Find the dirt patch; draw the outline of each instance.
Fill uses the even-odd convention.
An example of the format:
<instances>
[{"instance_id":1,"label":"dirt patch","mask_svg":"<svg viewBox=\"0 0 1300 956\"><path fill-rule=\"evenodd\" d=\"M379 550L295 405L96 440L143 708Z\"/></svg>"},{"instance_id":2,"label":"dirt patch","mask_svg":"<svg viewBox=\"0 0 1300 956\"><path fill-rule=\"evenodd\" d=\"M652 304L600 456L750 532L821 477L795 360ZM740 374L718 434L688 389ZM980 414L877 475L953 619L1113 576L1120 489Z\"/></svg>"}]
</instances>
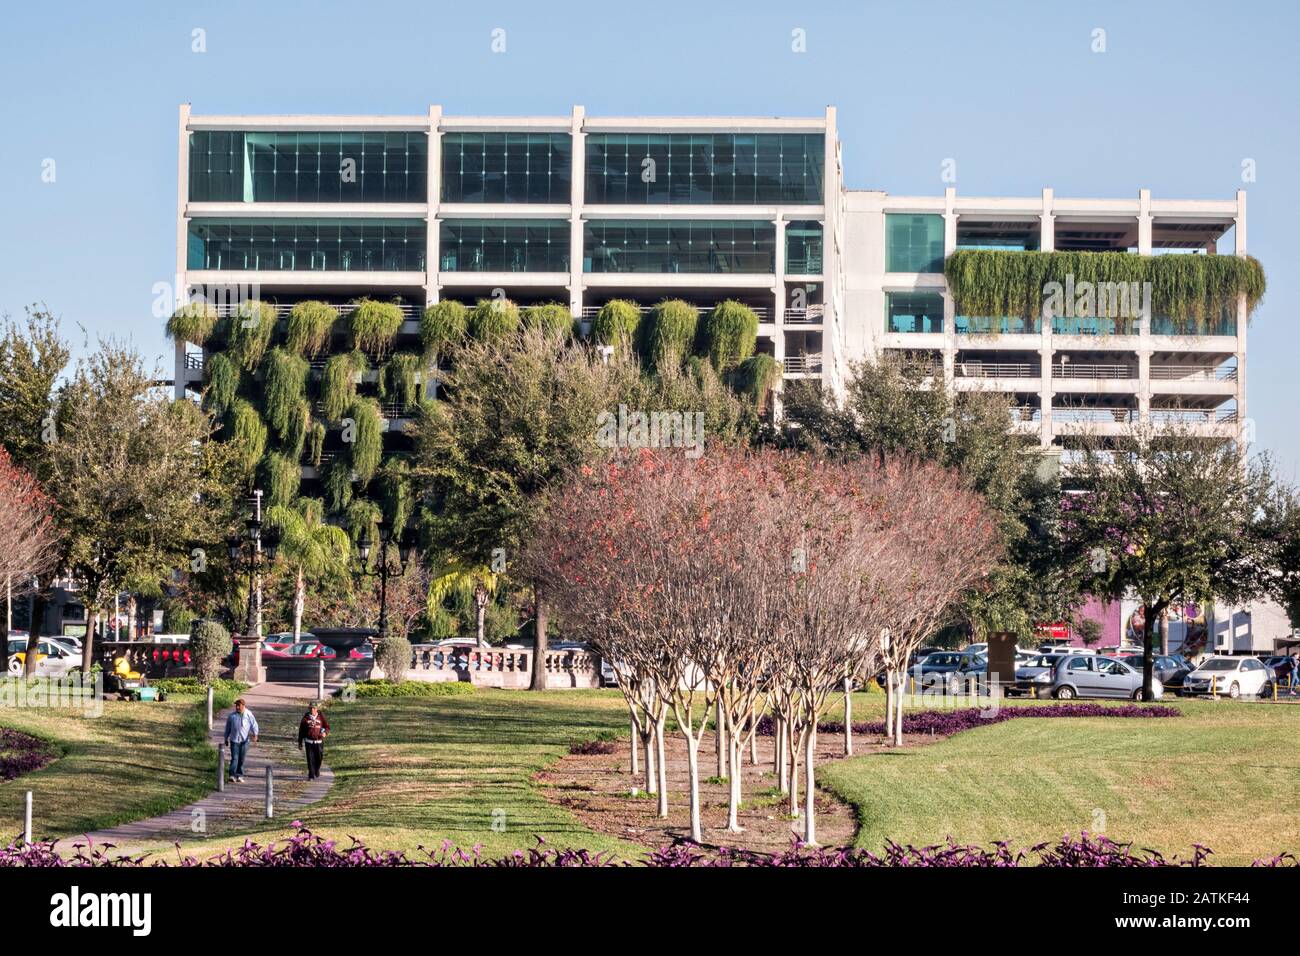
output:
<instances>
[{"instance_id":1,"label":"dirt patch","mask_svg":"<svg viewBox=\"0 0 1300 956\"><path fill-rule=\"evenodd\" d=\"M665 742L668 768L669 818L656 817L656 798L644 794L644 776L631 776L629 741L620 740L616 754L569 754L533 777L548 801L568 809L586 828L650 847L658 847L689 839L687 747L681 735L669 735ZM757 737L757 763L750 762L750 750L746 747L742 778L743 801L739 814L741 834L726 830L729 791L727 782L701 780L701 816L705 846L774 851L788 848L793 838L803 836L802 811L796 820L789 817L788 796L779 792L773 766L774 737ZM817 790L815 801L818 842L824 845L850 845L858 828L853 808L828 792ZM815 759L819 765L843 757L843 735L819 733ZM718 770L714 738L707 735L700 749L701 776L713 779ZM891 749L882 737L854 735L854 756ZM937 738L927 735L906 735L908 747L928 743Z\"/></svg>"}]
</instances>

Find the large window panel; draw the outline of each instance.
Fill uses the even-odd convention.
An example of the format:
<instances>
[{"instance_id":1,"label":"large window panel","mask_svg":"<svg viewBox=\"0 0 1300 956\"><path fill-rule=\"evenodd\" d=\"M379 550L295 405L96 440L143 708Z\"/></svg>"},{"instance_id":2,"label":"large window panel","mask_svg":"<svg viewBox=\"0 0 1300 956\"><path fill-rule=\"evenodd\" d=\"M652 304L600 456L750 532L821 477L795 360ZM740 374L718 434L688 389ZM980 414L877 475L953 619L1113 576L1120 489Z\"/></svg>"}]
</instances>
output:
<instances>
[{"instance_id":1,"label":"large window panel","mask_svg":"<svg viewBox=\"0 0 1300 956\"><path fill-rule=\"evenodd\" d=\"M329 219L325 218L217 219L192 219L189 226L188 268L195 270L277 271L424 271L427 229L424 220Z\"/></svg>"},{"instance_id":2,"label":"large window panel","mask_svg":"<svg viewBox=\"0 0 1300 956\"><path fill-rule=\"evenodd\" d=\"M775 265L775 227L771 222L740 220L590 220L584 224L584 271L599 273L772 273Z\"/></svg>"},{"instance_id":3,"label":"large window panel","mask_svg":"<svg viewBox=\"0 0 1300 956\"><path fill-rule=\"evenodd\" d=\"M571 201L571 137L568 133L487 132L445 133L442 138L442 201L450 203L534 203L567 204Z\"/></svg>"},{"instance_id":4,"label":"large window panel","mask_svg":"<svg viewBox=\"0 0 1300 956\"><path fill-rule=\"evenodd\" d=\"M886 214L886 271L904 273L939 273L943 271L944 253L944 221L942 215Z\"/></svg>"},{"instance_id":5,"label":"large window panel","mask_svg":"<svg viewBox=\"0 0 1300 956\"><path fill-rule=\"evenodd\" d=\"M561 220L502 219L448 219L440 222L440 272L567 272L569 268L569 222Z\"/></svg>"},{"instance_id":6,"label":"large window panel","mask_svg":"<svg viewBox=\"0 0 1300 956\"><path fill-rule=\"evenodd\" d=\"M896 333L943 333L944 306L942 295L935 293L905 293L891 292L886 294L886 331Z\"/></svg>"}]
</instances>

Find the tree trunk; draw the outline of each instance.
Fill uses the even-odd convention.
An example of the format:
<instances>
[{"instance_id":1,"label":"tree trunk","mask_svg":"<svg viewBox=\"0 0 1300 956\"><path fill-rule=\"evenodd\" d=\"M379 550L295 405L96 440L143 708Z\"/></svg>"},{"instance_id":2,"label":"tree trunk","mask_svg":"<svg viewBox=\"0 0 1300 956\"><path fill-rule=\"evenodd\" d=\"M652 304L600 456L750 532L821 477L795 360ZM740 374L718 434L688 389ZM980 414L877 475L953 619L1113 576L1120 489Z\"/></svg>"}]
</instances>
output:
<instances>
[{"instance_id":1,"label":"tree trunk","mask_svg":"<svg viewBox=\"0 0 1300 956\"><path fill-rule=\"evenodd\" d=\"M796 744L796 737L792 721L786 726L786 753L789 770L789 810L791 819L796 819L799 815L799 750Z\"/></svg>"},{"instance_id":2,"label":"tree trunk","mask_svg":"<svg viewBox=\"0 0 1300 956\"><path fill-rule=\"evenodd\" d=\"M29 633L24 662L24 676L35 676L41 627L44 617L46 601L42 590L38 584L32 592L30 600ZM83 664L90 653L90 637L88 634L84 643ZM89 666L85 666L82 674L89 675Z\"/></svg>"},{"instance_id":3,"label":"tree trunk","mask_svg":"<svg viewBox=\"0 0 1300 956\"><path fill-rule=\"evenodd\" d=\"M547 626L546 607L540 590L534 585L535 626L536 642L530 689L537 691L545 690L547 686L546 664L547 642Z\"/></svg>"},{"instance_id":4,"label":"tree trunk","mask_svg":"<svg viewBox=\"0 0 1300 956\"><path fill-rule=\"evenodd\" d=\"M885 672L885 736L887 740L893 737L894 702L895 693L894 682L894 673L892 668L887 668Z\"/></svg>"},{"instance_id":5,"label":"tree trunk","mask_svg":"<svg viewBox=\"0 0 1300 956\"><path fill-rule=\"evenodd\" d=\"M774 754L775 770L778 776L778 789L783 793L788 791L788 769L785 757L785 723L783 719L777 718L774 723Z\"/></svg>"},{"instance_id":6,"label":"tree trunk","mask_svg":"<svg viewBox=\"0 0 1300 956\"><path fill-rule=\"evenodd\" d=\"M1153 699L1154 639L1153 631L1154 623L1167 608L1167 602L1157 601L1153 604L1144 604L1143 678L1143 699L1149 701Z\"/></svg>"},{"instance_id":7,"label":"tree trunk","mask_svg":"<svg viewBox=\"0 0 1300 956\"><path fill-rule=\"evenodd\" d=\"M1161 613L1160 626L1160 640L1161 650L1160 652L1162 656L1168 656L1169 652L1168 625L1168 610L1167 608Z\"/></svg>"},{"instance_id":8,"label":"tree trunk","mask_svg":"<svg viewBox=\"0 0 1300 956\"><path fill-rule=\"evenodd\" d=\"M94 659L94 633L93 629L88 628L86 634L83 639L82 652L82 675L89 678ZM94 611L96 623L100 615L100 609L95 607Z\"/></svg>"},{"instance_id":9,"label":"tree trunk","mask_svg":"<svg viewBox=\"0 0 1300 956\"><path fill-rule=\"evenodd\" d=\"M485 643L485 615L488 598L487 589L481 586L475 588L476 626L477 641L480 647Z\"/></svg>"},{"instance_id":10,"label":"tree trunk","mask_svg":"<svg viewBox=\"0 0 1300 956\"><path fill-rule=\"evenodd\" d=\"M657 794L658 788L658 779L654 749L654 732L652 727L648 724L642 732L642 747L645 754L644 781L646 792L650 794Z\"/></svg>"},{"instance_id":11,"label":"tree trunk","mask_svg":"<svg viewBox=\"0 0 1300 956\"><path fill-rule=\"evenodd\" d=\"M297 569L293 607L293 638L295 644L301 641L301 627L305 604L305 581L303 569L301 565Z\"/></svg>"},{"instance_id":12,"label":"tree trunk","mask_svg":"<svg viewBox=\"0 0 1300 956\"><path fill-rule=\"evenodd\" d=\"M664 733L666 716L661 714L654 728L655 744L659 780L657 812L659 818L665 819L669 816L668 799L668 788L666 764Z\"/></svg>"},{"instance_id":13,"label":"tree trunk","mask_svg":"<svg viewBox=\"0 0 1300 956\"><path fill-rule=\"evenodd\" d=\"M852 722L851 678L846 676L843 683L844 693L844 753L847 757L853 754Z\"/></svg>"},{"instance_id":14,"label":"tree trunk","mask_svg":"<svg viewBox=\"0 0 1300 956\"><path fill-rule=\"evenodd\" d=\"M900 676L900 691L895 695L896 711L894 723L895 745L901 748L904 744L903 736L904 730L904 695L901 691L901 682L907 678Z\"/></svg>"},{"instance_id":15,"label":"tree trunk","mask_svg":"<svg viewBox=\"0 0 1300 956\"><path fill-rule=\"evenodd\" d=\"M727 829L731 832L736 833L743 832L738 821L738 811L741 800L741 762L743 757L742 748L743 738L733 727L733 731L729 736L729 761L732 772L729 781L729 801Z\"/></svg>"},{"instance_id":16,"label":"tree trunk","mask_svg":"<svg viewBox=\"0 0 1300 956\"><path fill-rule=\"evenodd\" d=\"M635 711L630 708L631 712L630 719L631 728L630 741L630 774L634 781L639 775L639 744L641 733L639 723Z\"/></svg>"},{"instance_id":17,"label":"tree trunk","mask_svg":"<svg viewBox=\"0 0 1300 956\"><path fill-rule=\"evenodd\" d=\"M720 696L715 702L715 713L714 718L715 730L716 776L720 778L727 777L726 734L723 723L722 706Z\"/></svg>"},{"instance_id":18,"label":"tree trunk","mask_svg":"<svg viewBox=\"0 0 1300 956\"><path fill-rule=\"evenodd\" d=\"M702 833L700 809L699 776L698 754L700 738L688 732L687 736L688 752L688 773L689 807L691 838L695 843L702 843Z\"/></svg>"},{"instance_id":19,"label":"tree trunk","mask_svg":"<svg viewBox=\"0 0 1300 956\"><path fill-rule=\"evenodd\" d=\"M814 763L817 734L816 719L810 722L805 745L805 840L805 844L813 846L817 845L815 826L814 799L815 795L814 780Z\"/></svg>"}]
</instances>

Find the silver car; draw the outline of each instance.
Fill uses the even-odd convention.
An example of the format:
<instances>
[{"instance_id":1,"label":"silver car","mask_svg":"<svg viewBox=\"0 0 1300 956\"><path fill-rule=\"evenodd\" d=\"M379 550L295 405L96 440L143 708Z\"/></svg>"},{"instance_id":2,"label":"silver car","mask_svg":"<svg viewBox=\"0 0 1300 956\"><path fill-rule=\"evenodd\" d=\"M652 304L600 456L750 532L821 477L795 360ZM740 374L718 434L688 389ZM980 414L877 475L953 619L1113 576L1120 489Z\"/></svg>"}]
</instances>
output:
<instances>
[{"instance_id":1,"label":"silver car","mask_svg":"<svg viewBox=\"0 0 1300 956\"><path fill-rule=\"evenodd\" d=\"M1053 672L1051 691L1053 697L1063 700L1078 698L1114 698L1143 700L1143 677L1142 672L1115 658L1091 654L1062 654ZM1163 685L1153 677L1152 682L1152 697L1159 700L1163 694Z\"/></svg>"}]
</instances>

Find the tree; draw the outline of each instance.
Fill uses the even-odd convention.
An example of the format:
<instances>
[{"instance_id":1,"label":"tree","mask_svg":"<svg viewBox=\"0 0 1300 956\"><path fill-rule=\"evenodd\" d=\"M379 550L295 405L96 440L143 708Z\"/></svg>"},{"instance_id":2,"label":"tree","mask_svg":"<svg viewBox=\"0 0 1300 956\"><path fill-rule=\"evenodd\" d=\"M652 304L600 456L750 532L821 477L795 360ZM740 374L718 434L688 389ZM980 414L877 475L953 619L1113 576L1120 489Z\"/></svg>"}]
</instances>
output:
<instances>
[{"instance_id":1,"label":"tree","mask_svg":"<svg viewBox=\"0 0 1300 956\"><path fill-rule=\"evenodd\" d=\"M1271 494L1264 511L1265 539L1273 542L1274 554L1271 563L1271 573L1267 577L1268 592L1285 609L1292 628L1300 628L1300 498L1294 488L1279 483Z\"/></svg>"},{"instance_id":2,"label":"tree","mask_svg":"<svg viewBox=\"0 0 1300 956\"><path fill-rule=\"evenodd\" d=\"M1145 621L1156 622L1171 605L1219 599L1234 602L1246 601L1267 591L1276 552L1264 516L1274 486L1268 460L1245 461L1236 444L1204 439L1181 427L1144 425L1127 437L1111 438L1108 445L1095 438L1086 443L1074 473L1085 491L1063 498L1063 528L1069 548L1086 557L1092 593L1118 601L1132 592L1142 601ZM1143 639L1143 693L1149 700L1152 694L1153 628L1147 627Z\"/></svg>"},{"instance_id":3,"label":"tree","mask_svg":"<svg viewBox=\"0 0 1300 956\"><path fill-rule=\"evenodd\" d=\"M268 512L267 523L280 529L281 535L279 562L288 567L293 583L292 612L292 630L295 643L300 639L307 587L347 588L349 582L350 540L344 528L323 523L323 504L317 499L300 499L294 507L274 506Z\"/></svg>"},{"instance_id":4,"label":"tree","mask_svg":"<svg viewBox=\"0 0 1300 956\"><path fill-rule=\"evenodd\" d=\"M466 565L452 557L434 575L428 586L427 603L429 616L452 594L471 595L475 609L477 642L480 646L486 643L485 630L485 618L487 606L500 581L500 575L484 564ZM534 662L534 681L536 681L537 666ZM537 653L544 654L544 646ZM539 645L545 638L539 637Z\"/></svg>"},{"instance_id":5,"label":"tree","mask_svg":"<svg viewBox=\"0 0 1300 956\"><path fill-rule=\"evenodd\" d=\"M0 445L0 579L18 582L18 594L27 593L30 581L51 570L57 560L58 532L53 519L53 504L31 475L14 464L8 451ZM0 675L8 672L8 649L7 642L0 656Z\"/></svg>"},{"instance_id":6,"label":"tree","mask_svg":"<svg viewBox=\"0 0 1300 956\"><path fill-rule=\"evenodd\" d=\"M174 569L206 559L206 552L195 544L222 541L231 515L231 458L225 446L207 441L213 430L209 417L192 403L171 400L156 390L157 373L148 371L137 352L111 342L102 342L97 350L78 363L69 381L58 391L54 433L45 448L46 487L57 489L55 517L62 534L59 566L71 572L81 586L84 603L97 626L106 603L132 580L169 577ZM93 660L93 629L89 629L83 645L83 666L88 673Z\"/></svg>"},{"instance_id":7,"label":"tree","mask_svg":"<svg viewBox=\"0 0 1300 956\"><path fill-rule=\"evenodd\" d=\"M233 645L231 636L228 630L218 622L209 620L197 620L192 623L189 647L196 675L202 684L210 684L220 675L221 663L231 652Z\"/></svg>"},{"instance_id":8,"label":"tree","mask_svg":"<svg viewBox=\"0 0 1300 956\"><path fill-rule=\"evenodd\" d=\"M59 333L57 320L45 309L28 309L24 326L7 319L0 335L0 441L17 465L41 480L48 437L53 433L52 398L55 383L68 363L70 353Z\"/></svg>"}]
</instances>

